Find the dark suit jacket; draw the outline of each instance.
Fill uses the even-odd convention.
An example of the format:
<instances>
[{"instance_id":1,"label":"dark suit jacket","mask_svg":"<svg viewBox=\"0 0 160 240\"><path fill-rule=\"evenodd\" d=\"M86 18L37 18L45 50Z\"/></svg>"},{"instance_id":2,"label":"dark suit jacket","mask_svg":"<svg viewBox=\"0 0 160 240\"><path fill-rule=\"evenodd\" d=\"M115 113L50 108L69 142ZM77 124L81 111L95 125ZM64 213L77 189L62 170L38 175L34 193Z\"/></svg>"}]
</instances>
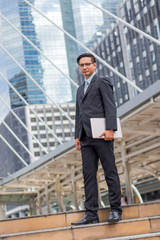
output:
<instances>
[{"instance_id":1,"label":"dark suit jacket","mask_svg":"<svg viewBox=\"0 0 160 240\"><path fill-rule=\"evenodd\" d=\"M116 112L116 108L114 100L113 91L113 87L109 80L105 77L100 77L96 74L91 81L91 82L85 94L84 93L84 83L82 83L79 87L77 91L76 106L76 112L75 133L75 138L79 138L79 140L81 140L82 134L82 129L83 127L88 137L92 137L90 121L90 118L106 118L106 130L109 129L117 130Z\"/></svg>"}]
</instances>

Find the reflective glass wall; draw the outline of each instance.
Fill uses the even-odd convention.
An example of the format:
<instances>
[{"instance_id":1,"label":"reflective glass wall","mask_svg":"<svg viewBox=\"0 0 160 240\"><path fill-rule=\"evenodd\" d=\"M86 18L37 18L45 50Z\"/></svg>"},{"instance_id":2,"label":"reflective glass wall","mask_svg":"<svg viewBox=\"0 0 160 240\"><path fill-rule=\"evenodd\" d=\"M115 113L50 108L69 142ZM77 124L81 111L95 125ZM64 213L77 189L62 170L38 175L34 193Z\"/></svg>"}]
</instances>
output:
<instances>
[{"instance_id":1,"label":"reflective glass wall","mask_svg":"<svg viewBox=\"0 0 160 240\"><path fill-rule=\"evenodd\" d=\"M39 14L23 1L19 0L11 1L13 0L0 0L0 10L3 15L26 36L51 60L66 74L68 75L68 66L67 59L64 36L63 33L46 20ZM55 102L61 103L72 101L71 83L62 74L34 49L34 47L15 31L9 24L2 20L1 33L3 36L3 45L7 50L15 59L27 71ZM44 94L31 80L15 62L5 53L6 59L7 77L19 93L27 100L29 104L38 104L49 103L50 101ZM34 6L57 24L62 27L62 18L59 0L50 1L48 0L29 0ZM22 101L11 88L10 90L11 107L13 108L24 105ZM4 54L2 50L0 54Z\"/></svg>"},{"instance_id":2,"label":"reflective glass wall","mask_svg":"<svg viewBox=\"0 0 160 240\"><path fill-rule=\"evenodd\" d=\"M2 14L30 40L59 68L66 74L76 81L76 76L74 75L74 71L76 64L76 59L77 55L86 50L76 44L65 35L58 28L54 26L47 20L22 0L0 0L0 10ZM53 66L29 43L12 28L9 24L2 20L1 34L3 35L3 45L7 50L15 59L36 81L55 102L60 103L75 101L75 95L76 89L62 73ZM75 0L29 0L35 7L56 24L63 28L80 41L89 47L92 45L95 38L101 37L101 30L105 31L110 22L110 18L108 18L99 10L85 1ZM31 80L15 62L5 53L7 73L7 77L13 85L29 104L43 104L51 102L45 95ZM114 0L111 5L111 0L106 1L102 0L96 0L93 2L100 5L115 13L116 5L121 0ZM11 106L14 108L25 105L22 101L12 89L10 89Z\"/></svg>"}]
</instances>

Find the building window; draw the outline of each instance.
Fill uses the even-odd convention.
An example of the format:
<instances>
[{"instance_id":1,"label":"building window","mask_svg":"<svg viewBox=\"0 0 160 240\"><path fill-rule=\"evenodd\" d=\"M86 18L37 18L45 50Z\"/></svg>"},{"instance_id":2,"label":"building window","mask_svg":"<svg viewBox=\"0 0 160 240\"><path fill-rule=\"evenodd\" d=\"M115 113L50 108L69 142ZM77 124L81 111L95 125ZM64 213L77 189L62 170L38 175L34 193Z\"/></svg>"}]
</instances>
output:
<instances>
[{"instance_id":1,"label":"building window","mask_svg":"<svg viewBox=\"0 0 160 240\"><path fill-rule=\"evenodd\" d=\"M155 38L159 39L160 37L160 31L158 26L156 26L158 25L154 26L154 32Z\"/></svg>"},{"instance_id":2,"label":"building window","mask_svg":"<svg viewBox=\"0 0 160 240\"><path fill-rule=\"evenodd\" d=\"M36 119L35 118L31 118L31 122L36 122Z\"/></svg>"},{"instance_id":3,"label":"building window","mask_svg":"<svg viewBox=\"0 0 160 240\"><path fill-rule=\"evenodd\" d=\"M147 13L145 14L144 15L144 20L145 26L148 26L149 25L149 21Z\"/></svg>"},{"instance_id":4,"label":"building window","mask_svg":"<svg viewBox=\"0 0 160 240\"><path fill-rule=\"evenodd\" d=\"M34 148L35 148L39 147L38 143L34 143Z\"/></svg>"},{"instance_id":5,"label":"building window","mask_svg":"<svg viewBox=\"0 0 160 240\"><path fill-rule=\"evenodd\" d=\"M136 34L134 30L131 30L131 35L133 40L136 36Z\"/></svg>"},{"instance_id":6,"label":"building window","mask_svg":"<svg viewBox=\"0 0 160 240\"><path fill-rule=\"evenodd\" d=\"M145 69L149 68L148 67L147 58L145 56L143 59Z\"/></svg>"},{"instance_id":7,"label":"building window","mask_svg":"<svg viewBox=\"0 0 160 240\"><path fill-rule=\"evenodd\" d=\"M125 75L124 70L124 68L122 66L119 70L121 74Z\"/></svg>"},{"instance_id":8,"label":"building window","mask_svg":"<svg viewBox=\"0 0 160 240\"><path fill-rule=\"evenodd\" d=\"M129 36L127 32L126 35L125 33L127 45L129 44Z\"/></svg>"},{"instance_id":9,"label":"building window","mask_svg":"<svg viewBox=\"0 0 160 240\"><path fill-rule=\"evenodd\" d=\"M50 146L54 146L56 144L54 142L50 142Z\"/></svg>"},{"instance_id":10,"label":"building window","mask_svg":"<svg viewBox=\"0 0 160 240\"><path fill-rule=\"evenodd\" d=\"M32 126L32 131L37 130L37 126Z\"/></svg>"},{"instance_id":11,"label":"building window","mask_svg":"<svg viewBox=\"0 0 160 240\"><path fill-rule=\"evenodd\" d=\"M35 152L34 155L36 156L40 156L40 152Z\"/></svg>"},{"instance_id":12,"label":"building window","mask_svg":"<svg viewBox=\"0 0 160 240\"><path fill-rule=\"evenodd\" d=\"M123 103L123 99L121 97L119 100L120 105L121 104Z\"/></svg>"},{"instance_id":13,"label":"building window","mask_svg":"<svg viewBox=\"0 0 160 240\"><path fill-rule=\"evenodd\" d=\"M159 78L157 69L155 72L154 70L154 78L156 82Z\"/></svg>"},{"instance_id":14,"label":"building window","mask_svg":"<svg viewBox=\"0 0 160 240\"><path fill-rule=\"evenodd\" d=\"M128 94L125 94L125 100L128 100Z\"/></svg>"},{"instance_id":15,"label":"building window","mask_svg":"<svg viewBox=\"0 0 160 240\"><path fill-rule=\"evenodd\" d=\"M140 39L140 41L141 49L144 50L145 48L144 38Z\"/></svg>"},{"instance_id":16,"label":"building window","mask_svg":"<svg viewBox=\"0 0 160 240\"><path fill-rule=\"evenodd\" d=\"M143 80L142 75L141 73L139 76L139 81L142 81Z\"/></svg>"},{"instance_id":17,"label":"building window","mask_svg":"<svg viewBox=\"0 0 160 240\"><path fill-rule=\"evenodd\" d=\"M150 53L152 64L156 63L155 62L155 53L153 51L151 52Z\"/></svg>"},{"instance_id":18,"label":"building window","mask_svg":"<svg viewBox=\"0 0 160 240\"><path fill-rule=\"evenodd\" d=\"M99 65L99 70L102 70L102 64Z\"/></svg>"},{"instance_id":19,"label":"building window","mask_svg":"<svg viewBox=\"0 0 160 240\"><path fill-rule=\"evenodd\" d=\"M156 14L155 5L151 7L151 12L153 20L154 19L156 19Z\"/></svg>"},{"instance_id":20,"label":"building window","mask_svg":"<svg viewBox=\"0 0 160 240\"><path fill-rule=\"evenodd\" d=\"M46 134L41 134L40 137L42 138L46 138Z\"/></svg>"},{"instance_id":21,"label":"building window","mask_svg":"<svg viewBox=\"0 0 160 240\"><path fill-rule=\"evenodd\" d=\"M128 14L129 21L131 21L132 17L132 12L130 8Z\"/></svg>"},{"instance_id":22,"label":"building window","mask_svg":"<svg viewBox=\"0 0 160 240\"><path fill-rule=\"evenodd\" d=\"M140 62L137 63L138 74L140 75L141 73L141 69Z\"/></svg>"},{"instance_id":23,"label":"building window","mask_svg":"<svg viewBox=\"0 0 160 240\"><path fill-rule=\"evenodd\" d=\"M131 69L131 75L133 80L135 80L134 71L132 67Z\"/></svg>"},{"instance_id":24,"label":"building window","mask_svg":"<svg viewBox=\"0 0 160 240\"><path fill-rule=\"evenodd\" d=\"M44 145L42 146L47 147L47 143L46 142L41 144Z\"/></svg>"},{"instance_id":25,"label":"building window","mask_svg":"<svg viewBox=\"0 0 160 240\"><path fill-rule=\"evenodd\" d=\"M39 109L38 110L37 112L40 114L41 112L43 115L43 110Z\"/></svg>"},{"instance_id":26,"label":"building window","mask_svg":"<svg viewBox=\"0 0 160 240\"><path fill-rule=\"evenodd\" d=\"M149 86L151 84L150 77L151 76L147 76L146 79L147 85Z\"/></svg>"},{"instance_id":27,"label":"building window","mask_svg":"<svg viewBox=\"0 0 160 240\"><path fill-rule=\"evenodd\" d=\"M116 45L119 46L120 42L119 38L117 36L116 41Z\"/></svg>"},{"instance_id":28,"label":"building window","mask_svg":"<svg viewBox=\"0 0 160 240\"><path fill-rule=\"evenodd\" d=\"M149 76L149 72L148 68L145 72L145 75L148 76Z\"/></svg>"},{"instance_id":29,"label":"building window","mask_svg":"<svg viewBox=\"0 0 160 240\"><path fill-rule=\"evenodd\" d=\"M133 45L133 51L135 54L135 56L138 56L138 52L137 45Z\"/></svg>"},{"instance_id":30,"label":"building window","mask_svg":"<svg viewBox=\"0 0 160 240\"><path fill-rule=\"evenodd\" d=\"M52 121L52 117L47 117L47 121Z\"/></svg>"},{"instance_id":31,"label":"building window","mask_svg":"<svg viewBox=\"0 0 160 240\"><path fill-rule=\"evenodd\" d=\"M39 129L41 130L45 130L45 126L40 126Z\"/></svg>"},{"instance_id":32,"label":"building window","mask_svg":"<svg viewBox=\"0 0 160 240\"><path fill-rule=\"evenodd\" d=\"M140 30L141 28L141 21L139 19L137 22L137 26Z\"/></svg>"},{"instance_id":33,"label":"building window","mask_svg":"<svg viewBox=\"0 0 160 240\"><path fill-rule=\"evenodd\" d=\"M105 54L103 50L102 53L102 58L105 59Z\"/></svg>"},{"instance_id":34,"label":"building window","mask_svg":"<svg viewBox=\"0 0 160 240\"><path fill-rule=\"evenodd\" d=\"M117 86L117 88L120 88L120 83L118 81Z\"/></svg>"},{"instance_id":35,"label":"building window","mask_svg":"<svg viewBox=\"0 0 160 240\"><path fill-rule=\"evenodd\" d=\"M153 44L152 43L152 41L148 39L147 40L149 45ZM150 35L151 35L150 31L148 31L147 34Z\"/></svg>"}]
</instances>

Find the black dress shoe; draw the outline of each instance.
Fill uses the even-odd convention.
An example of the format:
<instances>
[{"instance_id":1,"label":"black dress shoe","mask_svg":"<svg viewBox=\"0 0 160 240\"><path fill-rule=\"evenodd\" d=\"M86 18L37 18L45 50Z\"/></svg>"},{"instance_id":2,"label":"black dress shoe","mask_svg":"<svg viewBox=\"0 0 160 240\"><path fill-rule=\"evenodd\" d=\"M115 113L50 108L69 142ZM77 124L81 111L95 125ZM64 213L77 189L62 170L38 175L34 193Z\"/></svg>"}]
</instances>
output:
<instances>
[{"instance_id":1,"label":"black dress shoe","mask_svg":"<svg viewBox=\"0 0 160 240\"><path fill-rule=\"evenodd\" d=\"M107 222L111 223L115 223L120 221L121 219L121 214L119 212L115 211L111 211L109 218L108 217Z\"/></svg>"},{"instance_id":2,"label":"black dress shoe","mask_svg":"<svg viewBox=\"0 0 160 240\"><path fill-rule=\"evenodd\" d=\"M77 225L90 224L99 223L99 219L98 216L90 216L86 214L85 215L80 221L71 223L73 225Z\"/></svg>"}]
</instances>

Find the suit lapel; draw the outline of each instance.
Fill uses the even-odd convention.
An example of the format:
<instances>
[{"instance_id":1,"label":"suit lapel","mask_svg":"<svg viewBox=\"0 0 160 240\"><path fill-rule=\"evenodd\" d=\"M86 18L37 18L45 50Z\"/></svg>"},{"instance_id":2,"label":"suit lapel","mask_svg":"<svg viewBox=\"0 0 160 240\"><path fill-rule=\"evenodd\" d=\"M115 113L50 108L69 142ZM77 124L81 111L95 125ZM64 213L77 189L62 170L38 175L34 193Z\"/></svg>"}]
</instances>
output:
<instances>
[{"instance_id":1,"label":"suit lapel","mask_svg":"<svg viewBox=\"0 0 160 240\"><path fill-rule=\"evenodd\" d=\"M84 97L84 86L85 82L83 83L82 83L79 89L80 97L81 101Z\"/></svg>"}]
</instances>

